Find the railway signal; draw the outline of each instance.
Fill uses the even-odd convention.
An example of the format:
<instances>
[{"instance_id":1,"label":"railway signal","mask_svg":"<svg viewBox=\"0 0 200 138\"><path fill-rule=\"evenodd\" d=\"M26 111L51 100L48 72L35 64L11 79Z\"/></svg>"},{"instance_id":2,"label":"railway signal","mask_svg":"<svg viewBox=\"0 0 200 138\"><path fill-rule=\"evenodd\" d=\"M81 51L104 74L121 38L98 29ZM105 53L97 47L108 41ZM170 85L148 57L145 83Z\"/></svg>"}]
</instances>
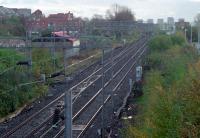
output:
<instances>
[{"instance_id":1,"label":"railway signal","mask_svg":"<svg viewBox=\"0 0 200 138\"><path fill-rule=\"evenodd\" d=\"M22 66L32 66L32 62L30 61L19 61L15 64L17 65Z\"/></svg>"}]
</instances>

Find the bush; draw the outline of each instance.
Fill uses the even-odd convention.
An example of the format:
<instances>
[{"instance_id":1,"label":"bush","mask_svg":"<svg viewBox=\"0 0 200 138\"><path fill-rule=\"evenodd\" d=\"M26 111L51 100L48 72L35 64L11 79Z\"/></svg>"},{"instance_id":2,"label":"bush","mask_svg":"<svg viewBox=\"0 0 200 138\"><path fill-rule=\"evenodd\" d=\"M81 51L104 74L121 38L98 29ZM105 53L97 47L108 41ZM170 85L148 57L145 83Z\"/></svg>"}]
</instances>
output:
<instances>
[{"instance_id":1,"label":"bush","mask_svg":"<svg viewBox=\"0 0 200 138\"><path fill-rule=\"evenodd\" d=\"M169 49L172 45L173 44L170 37L165 35L160 35L162 36L158 36L154 38L150 41L149 46L152 51L163 51Z\"/></svg>"},{"instance_id":2,"label":"bush","mask_svg":"<svg viewBox=\"0 0 200 138\"><path fill-rule=\"evenodd\" d=\"M24 55L18 51L13 50L3 49L4 50L0 50L0 73L2 73L0 77L0 118L5 116L13 112L18 108L29 102L33 99L45 94L47 90L47 86L46 86L42 84L36 85L19 87L15 89L13 89L19 85L19 84L33 81L33 80L29 78L28 73L29 73L27 67L25 67L15 66L18 61L26 59Z\"/></svg>"},{"instance_id":3,"label":"bush","mask_svg":"<svg viewBox=\"0 0 200 138\"><path fill-rule=\"evenodd\" d=\"M193 137L195 138L200 137L200 90L200 60L198 55L194 48L187 46L182 46L185 45L185 41L181 35L177 34L172 36L165 36L157 37L152 40L150 48L151 52L149 58L152 68L152 70L145 75L144 95L143 95L142 99L144 99L137 103L143 107L139 110L143 111L135 118L140 118L136 122L135 126L130 126L126 131L125 137L135 137L140 138L144 137L149 138L149 137L158 138L176 138L181 137L186 138ZM161 46L165 41L171 46Z\"/></svg>"}]
</instances>

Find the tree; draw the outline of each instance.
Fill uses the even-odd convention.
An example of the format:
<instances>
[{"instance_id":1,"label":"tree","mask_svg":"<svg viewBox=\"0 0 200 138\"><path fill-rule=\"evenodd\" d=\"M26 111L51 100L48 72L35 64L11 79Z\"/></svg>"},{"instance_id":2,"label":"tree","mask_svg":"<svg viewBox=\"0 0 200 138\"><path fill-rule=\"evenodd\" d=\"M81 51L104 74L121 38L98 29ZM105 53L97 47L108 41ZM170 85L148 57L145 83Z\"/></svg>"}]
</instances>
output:
<instances>
[{"instance_id":1,"label":"tree","mask_svg":"<svg viewBox=\"0 0 200 138\"><path fill-rule=\"evenodd\" d=\"M114 4L114 6L113 4L109 10L107 10L106 17L107 19L115 21L122 21L120 20L125 21L135 21L135 16L131 9L125 6L117 5L119 4Z\"/></svg>"},{"instance_id":2,"label":"tree","mask_svg":"<svg viewBox=\"0 0 200 138\"><path fill-rule=\"evenodd\" d=\"M92 22L99 21L103 21L104 20L103 16L98 14L94 14L91 20Z\"/></svg>"}]
</instances>

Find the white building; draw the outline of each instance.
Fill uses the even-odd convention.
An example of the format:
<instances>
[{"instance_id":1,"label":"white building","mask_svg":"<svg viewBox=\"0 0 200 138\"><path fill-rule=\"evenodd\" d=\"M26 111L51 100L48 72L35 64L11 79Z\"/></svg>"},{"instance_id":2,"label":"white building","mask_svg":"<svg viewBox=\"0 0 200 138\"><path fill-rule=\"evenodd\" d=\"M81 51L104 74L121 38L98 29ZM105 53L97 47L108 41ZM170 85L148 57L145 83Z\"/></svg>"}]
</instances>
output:
<instances>
[{"instance_id":1,"label":"white building","mask_svg":"<svg viewBox=\"0 0 200 138\"><path fill-rule=\"evenodd\" d=\"M158 19L157 22L158 26L160 30L165 30L165 28L164 19Z\"/></svg>"},{"instance_id":2,"label":"white building","mask_svg":"<svg viewBox=\"0 0 200 138\"><path fill-rule=\"evenodd\" d=\"M168 17L167 20L167 29L169 33L170 34L175 32L175 22L173 17Z\"/></svg>"}]
</instances>

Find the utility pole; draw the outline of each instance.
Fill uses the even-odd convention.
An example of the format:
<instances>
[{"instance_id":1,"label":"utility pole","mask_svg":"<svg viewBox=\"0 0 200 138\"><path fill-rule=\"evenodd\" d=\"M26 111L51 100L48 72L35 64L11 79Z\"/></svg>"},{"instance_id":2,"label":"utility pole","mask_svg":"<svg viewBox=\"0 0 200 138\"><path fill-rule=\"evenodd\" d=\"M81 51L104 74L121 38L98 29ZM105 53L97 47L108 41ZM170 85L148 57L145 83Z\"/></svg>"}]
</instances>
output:
<instances>
[{"instance_id":1,"label":"utility pole","mask_svg":"<svg viewBox=\"0 0 200 138\"><path fill-rule=\"evenodd\" d=\"M72 138L72 91L68 90L70 91L66 91L65 94L65 138ZM68 82L69 84L69 81L66 77L66 86L67 84Z\"/></svg>"},{"instance_id":2,"label":"utility pole","mask_svg":"<svg viewBox=\"0 0 200 138\"><path fill-rule=\"evenodd\" d=\"M55 33L55 28L53 27L54 28L50 30L52 30L51 33L51 37L54 37L52 38L54 39L51 38L51 43L53 43L53 47L51 49L51 54L53 62L53 69L55 73L56 70L55 61L56 63L55 59L56 61L55 48L55 38L54 31ZM53 31L53 32L52 33L52 31Z\"/></svg>"},{"instance_id":3,"label":"utility pole","mask_svg":"<svg viewBox=\"0 0 200 138\"><path fill-rule=\"evenodd\" d=\"M111 57L111 81L113 78L113 61L114 63L113 58L113 51L114 51L112 46ZM112 89L111 91L111 99L113 114L114 112L114 93Z\"/></svg>"},{"instance_id":4,"label":"utility pole","mask_svg":"<svg viewBox=\"0 0 200 138\"><path fill-rule=\"evenodd\" d=\"M129 82L129 92L131 93L133 86L133 81L130 77Z\"/></svg>"},{"instance_id":5,"label":"utility pole","mask_svg":"<svg viewBox=\"0 0 200 138\"><path fill-rule=\"evenodd\" d=\"M72 138L72 91L68 90L70 91L66 91L65 94L65 138ZM64 46L63 51L64 53L64 69L66 88L67 88L69 81L69 80L66 76L67 72L66 74L67 65L68 67L67 60L67 48L65 46L66 46L65 39L65 29L63 26L63 32Z\"/></svg>"},{"instance_id":6,"label":"utility pole","mask_svg":"<svg viewBox=\"0 0 200 138\"><path fill-rule=\"evenodd\" d=\"M192 24L191 22L191 37L190 42L192 45L193 37L192 39L193 35L193 31Z\"/></svg>"},{"instance_id":7,"label":"utility pole","mask_svg":"<svg viewBox=\"0 0 200 138\"><path fill-rule=\"evenodd\" d=\"M105 52L103 47L102 49L102 106L101 121L101 127L102 127L101 131L102 129L101 133L101 137L103 138L104 136L104 106L105 94L104 91L105 93L104 86L104 76L105 78L104 74L105 76L104 67L105 69L104 64L104 54Z\"/></svg>"},{"instance_id":8,"label":"utility pole","mask_svg":"<svg viewBox=\"0 0 200 138\"><path fill-rule=\"evenodd\" d=\"M184 32L185 30L185 38L187 41L187 29L185 28Z\"/></svg>"},{"instance_id":9,"label":"utility pole","mask_svg":"<svg viewBox=\"0 0 200 138\"><path fill-rule=\"evenodd\" d=\"M64 46L63 50L64 54L64 73L66 77L67 62L67 53L66 42L64 32L65 34L65 29L63 25L63 34Z\"/></svg>"},{"instance_id":10,"label":"utility pole","mask_svg":"<svg viewBox=\"0 0 200 138\"><path fill-rule=\"evenodd\" d=\"M30 36L30 41L29 54L29 60L30 64L29 62L30 70L30 78L32 81L32 31L29 32Z\"/></svg>"},{"instance_id":11,"label":"utility pole","mask_svg":"<svg viewBox=\"0 0 200 138\"><path fill-rule=\"evenodd\" d=\"M198 29L198 45L200 43L199 38L200 37L199 30L199 26Z\"/></svg>"}]
</instances>

